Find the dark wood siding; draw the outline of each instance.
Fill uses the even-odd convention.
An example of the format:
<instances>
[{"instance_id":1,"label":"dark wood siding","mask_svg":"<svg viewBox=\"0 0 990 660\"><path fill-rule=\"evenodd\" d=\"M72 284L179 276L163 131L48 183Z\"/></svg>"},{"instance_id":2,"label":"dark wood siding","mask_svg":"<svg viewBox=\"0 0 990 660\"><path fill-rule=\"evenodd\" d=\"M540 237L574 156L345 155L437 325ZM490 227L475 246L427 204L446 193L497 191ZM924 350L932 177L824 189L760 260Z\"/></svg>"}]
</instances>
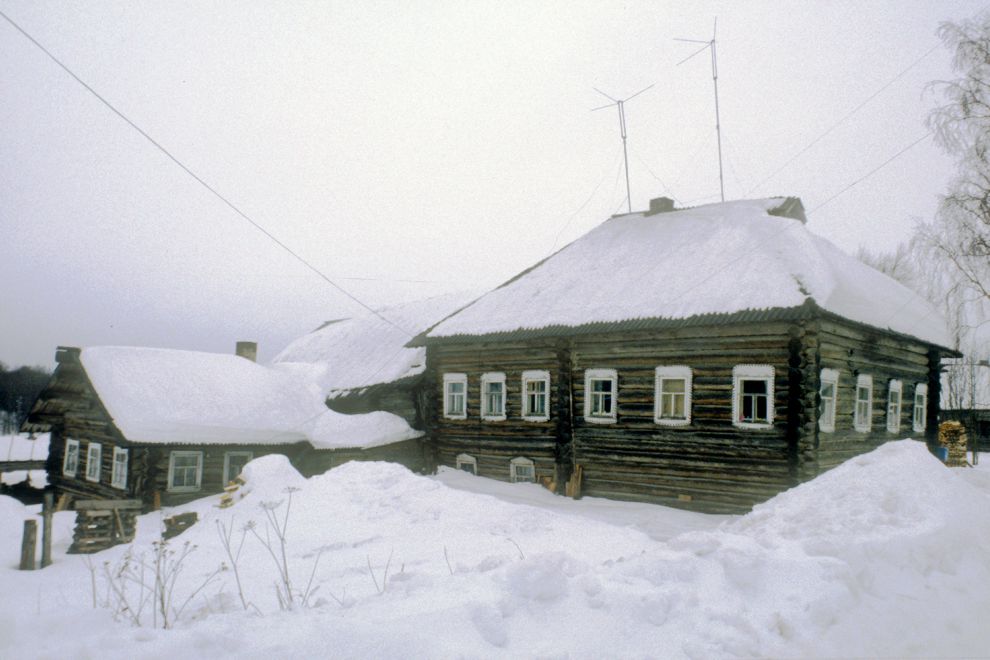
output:
<instances>
[{"instance_id":1,"label":"dark wood siding","mask_svg":"<svg viewBox=\"0 0 990 660\"><path fill-rule=\"evenodd\" d=\"M667 331L616 334L577 338L573 343L574 435L574 461L584 469L584 494L664 503L704 510L741 511L791 485L787 424L790 380L788 369L790 324L767 324L756 325L697 327ZM745 364L774 366L774 422L769 429L738 428L732 421L733 366ZM693 371L692 419L690 425L679 427L659 426L654 421L655 367L685 365ZM613 424L590 423L584 419L585 369L614 368L618 373L617 421Z\"/></svg>"},{"instance_id":2,"label":"dark wood siding","mask_svg":"<svg viewBox=\"0 0 990 660\"><path fill-rule=\"evenodd\" d=\"M929 410L927 432L917 433L912 430L915 388L917 384L929 384L928 400L937 406L939 394L937 376L932 384L929 348L925 345L876 330L843 322L837 319L828 318L821 320L819 358L820 367L839 370L835 432L821 432L816 429L818 441L818 461L821 470L827 470L856 455L869 451L890 440L912 437L924 440L937 424L936 415ZM854 427L854 413L857 378L858 374L871 375L873 383L872 423L870 432L857 432ZM902 381L902 396L899 432L887 432L887 405L891 378Z\"/></svg>"},{"instance_id":3,"label":"dark wood siding","mask_svg":"<svg viewBox=\"0 0 990 660\"><path fill-rule=\"evenodd\" d=\"M428 380L437 404L430 406L432 435L437 461L443 465L453 466L459 454L464 453L475 457L479 475L506 481L510 480L510 460L517 457L525 457L534 461L538 480L547 477L554 480L558 462L564 463L563 446L558 440L558 415L554 414L545 422L526 421L522 417L522 372L529 370L544 370L550 373L550 411L556 411L562 401L559 389L561 382L560 359L566 349L562 343L550 340L535 340L523 342L491 342L464 345L456 344L428 349L434 377ZM486 421L481 419L481 375L487 372L505 372L506 394L506 419L502 421ZM467 419L447 419L443 414L443 377L445 373L467 373Z\"/></svg>"}]
</instances>

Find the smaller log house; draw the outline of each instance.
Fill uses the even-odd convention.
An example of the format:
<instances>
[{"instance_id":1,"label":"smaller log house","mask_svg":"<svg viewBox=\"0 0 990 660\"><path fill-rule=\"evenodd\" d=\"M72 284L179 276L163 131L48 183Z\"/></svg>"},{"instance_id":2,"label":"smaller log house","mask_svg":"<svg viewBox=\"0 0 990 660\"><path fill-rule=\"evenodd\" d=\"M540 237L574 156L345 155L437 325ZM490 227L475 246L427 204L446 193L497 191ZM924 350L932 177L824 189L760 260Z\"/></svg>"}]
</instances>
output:
<instances>
[{"instance_id":1,"label":"smaller log house","mask_svg":"<svg viewBox=\"0 0 990 660\"><path fill-rule=\"evenodd\" d=\"M955 355L944 323L931 305L895 281L859 262L807 230L802 203L794 197L739 201L675 210L670 199L652 200L650 211L614 216L584 236L434 326L410 344L427 347L427 373L432 382L428 438L435 462L499 480L550 482L560 493L577 465L583 470L583 494L661 503L713 512L739 512L881 443L910 436L933 440L938 419L940 359Z\"/></svg>"},{"instance_id":2,"label":"smaller log house","mask_svg":"<svg viewBox=\"0 0 990 660\"><path fill-rule=\"evenodd\" d=\"M125 347L59 348L56 354L57 369L32 408L22 430L51 433L46 468L56 495L76 499L140 499L147 510L159 505L176 505L223 490L249 460L273 453L284 454L307 477L349 460L394 460L414 469L422 468L421 434L397 416L384 412L345 416L327 409L315 386L293 370L264 367L253 362L254 348L238 345L240 356L162 349Z\"/></svg>"}]
</instances>

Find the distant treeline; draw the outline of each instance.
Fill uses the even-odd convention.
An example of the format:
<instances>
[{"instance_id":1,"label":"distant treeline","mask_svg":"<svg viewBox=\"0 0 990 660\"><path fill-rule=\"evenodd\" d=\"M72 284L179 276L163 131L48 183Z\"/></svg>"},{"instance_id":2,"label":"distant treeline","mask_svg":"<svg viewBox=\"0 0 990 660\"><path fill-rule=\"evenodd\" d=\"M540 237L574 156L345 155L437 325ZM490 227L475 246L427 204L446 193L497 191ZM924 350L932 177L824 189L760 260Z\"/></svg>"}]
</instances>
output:
<instances>
[{"instance_id":1,"label":"distant treeline","mask_svg":"<svg viewBox=\"0 0 990 660\"><path fill-rule=\"evenodd\" d=\"M5 434L17 431L37 397L51 376L51 372L39 367L32 367L24 366L11 370L0 361L0 432Z\"/></svg>"}]
</instances>

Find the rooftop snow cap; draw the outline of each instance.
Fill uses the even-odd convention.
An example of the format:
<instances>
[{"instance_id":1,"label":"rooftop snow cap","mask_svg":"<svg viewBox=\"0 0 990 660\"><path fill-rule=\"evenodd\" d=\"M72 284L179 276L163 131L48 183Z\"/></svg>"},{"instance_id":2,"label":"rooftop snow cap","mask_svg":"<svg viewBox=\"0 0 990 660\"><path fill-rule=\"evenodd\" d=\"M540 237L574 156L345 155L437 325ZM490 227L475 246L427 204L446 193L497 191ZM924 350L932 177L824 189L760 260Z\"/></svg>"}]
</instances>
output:
<instances>
[{"instance_id":1,"label":"rooftop snow cap","mask_svg":"<svg viewBox=\"0 0 990 660\"><path fill-rule=\"evenodd\" d=\"M257 361L257 343L248 341L237 341L235 349L235 354L250 361L255 362Z\"/></svg>"}]
</instances>

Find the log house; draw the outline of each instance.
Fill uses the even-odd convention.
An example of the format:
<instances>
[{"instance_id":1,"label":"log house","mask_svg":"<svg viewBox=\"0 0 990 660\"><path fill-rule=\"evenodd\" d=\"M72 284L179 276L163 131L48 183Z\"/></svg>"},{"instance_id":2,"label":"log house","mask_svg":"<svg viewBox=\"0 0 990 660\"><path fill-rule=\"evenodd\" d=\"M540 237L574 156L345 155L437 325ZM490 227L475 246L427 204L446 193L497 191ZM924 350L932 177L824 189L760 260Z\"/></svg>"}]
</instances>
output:
<instances>
[{"instance_id":1,"label":"log house","mask_svg":"<svg viewBox=\"0 0 990 660\"><path fill-rule=\"evenodd\" d=\"M675 210L669 199L653 200L649 212L619 215L430 329L410 343L426 346L430 393L429 440L435 462L505 481L534 480L555 484L559 493L577 464L583 469L583 494L659 503L712 512L740 512L886 441L912 436L932 442L937 429L940 358L954 355L937 313L915 294L807 232L802 204L797 198L774 198ZM527 373L546 373L546 418L527 419ZM533 466L520 477L519 463Z\"/></svg>"}]
</instances>

